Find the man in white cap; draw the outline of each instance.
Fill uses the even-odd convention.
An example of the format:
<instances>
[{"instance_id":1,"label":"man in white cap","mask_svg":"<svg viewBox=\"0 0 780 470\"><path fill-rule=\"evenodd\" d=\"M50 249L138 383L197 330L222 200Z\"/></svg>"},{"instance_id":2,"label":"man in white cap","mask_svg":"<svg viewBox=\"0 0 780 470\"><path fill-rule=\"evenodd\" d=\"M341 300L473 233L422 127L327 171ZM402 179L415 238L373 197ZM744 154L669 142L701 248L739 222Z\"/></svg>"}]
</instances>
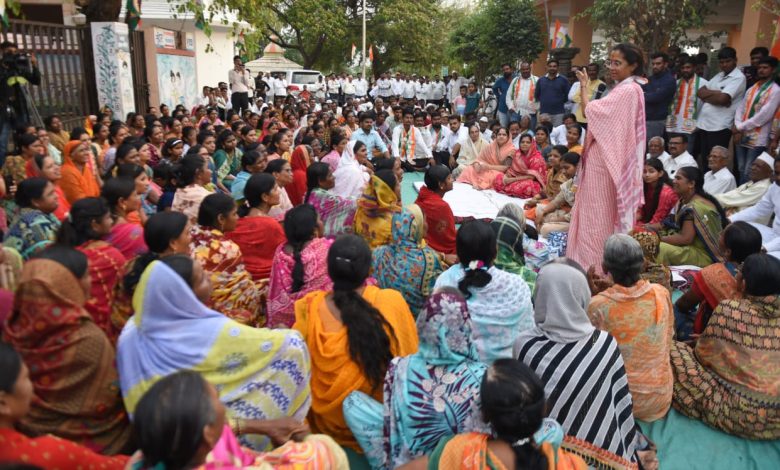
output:
<instances>
[{"instance_id":1,"label":"man in white cap","mask_svg":"<svg viewBox=\"0 0 780 470\"><path fill-rule=\"evenodd\" d=\"M479 128L483 138L487 143L492 143L492 132L489 126L489 120L486 116L482 116L478 121Z\"/></svg>"},{"instance_id":2,"label":"man in white cap","mask_svg":"<svg viewBox=\"0 0 780 470\"><path fill-rule=\"evenodd\" d=\"M749 175L750 181L730 191L715 196L715 197L729 216L739 211L753 206L758 203L770 187L772 183L773 168L774 162L771 156L765 152L760 155L752 164Z\"/></svg>"},{"instance_id":3,"label":"man in white cap","mask_svg":"<svg viewBox=\"0 0 780 470\"><path fill-rule=\"evenodd\" d=\"M740 221L750 222L754 226L761 232L763 242L763 246L770 255L780 259L780 160L774 160L773 165L775 176L775 181L757 204L730 217L733 222ZM771 156L764 152L758 157L756 161L761 160L768 163L768 160L772 160ZM774 221L771 228L761 222L768 219L774 214Z\"/></svg>"}]
</instances>

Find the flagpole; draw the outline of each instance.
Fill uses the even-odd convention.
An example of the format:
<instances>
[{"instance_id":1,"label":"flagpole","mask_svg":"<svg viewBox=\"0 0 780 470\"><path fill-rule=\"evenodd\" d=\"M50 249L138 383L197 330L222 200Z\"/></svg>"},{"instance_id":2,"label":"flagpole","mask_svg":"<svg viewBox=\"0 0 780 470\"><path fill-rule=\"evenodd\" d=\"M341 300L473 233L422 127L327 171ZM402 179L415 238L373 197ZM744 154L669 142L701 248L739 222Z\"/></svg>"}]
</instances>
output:
<instances>
[{"instance_id":1,"label":"flagpole","mask_svg":"<svg viewBox=\"0 0 780 470\"><path fill-rule=\"evenodd\" d=\"M363 0L362 7L363 11L362 18L362 57L361 55L362 61L362 77L365 81L366 77L366 5L365 0Z\"/></svg>"}]
</instances>

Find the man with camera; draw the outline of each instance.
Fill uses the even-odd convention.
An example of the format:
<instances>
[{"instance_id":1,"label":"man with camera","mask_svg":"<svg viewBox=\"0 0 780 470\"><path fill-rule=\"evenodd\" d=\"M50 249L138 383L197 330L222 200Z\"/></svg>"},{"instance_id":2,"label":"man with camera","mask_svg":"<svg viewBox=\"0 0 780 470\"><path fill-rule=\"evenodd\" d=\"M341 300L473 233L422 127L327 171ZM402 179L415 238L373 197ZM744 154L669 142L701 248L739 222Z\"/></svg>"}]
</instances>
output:
<instances>
[{"instance_id":1,"label":"man with camera","mask_svg":"<svg viewBox=\"0 0 780 470\"><path fill-rule=\"evenodd\" d=\"M40 85L41 76L37 66L37 60L34 55L19 52L17 44L6 41L0 44L0 49L2 53L2 60L0 64L0 168L4 164L7 152L8 140L13 129L31 122L29 107L33 104L28 102L25 88L27 84Z\"/></svg>"}]
</instances>

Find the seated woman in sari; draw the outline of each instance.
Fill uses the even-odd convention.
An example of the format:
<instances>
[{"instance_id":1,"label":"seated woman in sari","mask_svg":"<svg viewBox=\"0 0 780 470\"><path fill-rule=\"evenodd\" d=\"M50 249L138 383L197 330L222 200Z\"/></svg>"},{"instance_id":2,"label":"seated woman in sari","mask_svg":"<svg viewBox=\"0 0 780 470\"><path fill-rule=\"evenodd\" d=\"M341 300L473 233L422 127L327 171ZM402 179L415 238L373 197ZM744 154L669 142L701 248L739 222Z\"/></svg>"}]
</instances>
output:
<instances>
[{"instance_id":1,"label":"seated woman in sari","mask_svg":"<svg viewBox=\"0 0 780 470\"><path fill-rule=\"evenodd\" d=\"M456 250L455 242L456 234L455 219L451 208L443 198L445 194L453 189L453 178L448 167L444 165L433 165L426 172L424 178L425 186L420 188L415 204L420 207L428 225L428 230L425 235L425 239L431 248L453 260Z\"/></svg>"},{"instance_id":2,"label":"seated woman in sari","mask_svg":"<svg viewBox=\"0 0 780 470\"><path fill-rule=\"evenodd\" d=\"M61 173L62 177L59 183L67 199L71 204L80 199L87 197L95 197L99 196L100 189L98 185L97 180L89 164L92 154L89 145L80 141L70 141L66 146L63 153L63 163L61 169Z\"/></svg>"},{"instance_id":3,"label":"seated woman in sari","mask_svg":"<svg viewBox=\"0 0 780 470\"><path fill-rule=\"evenodd\" d=\"M332 292L320 291L311 293L296 302L295 309L296 321L294 328L302 334L309 350L312 367L311 394L312 408L308 418L313 431L329 435L340 445L358 452L363 452L345 421L342 406L344 399L355 390L364 392L378 401L382 401L382 386L386 371L393 357L412 355L418 348L418 337L413 318L406 303L398 292L365 285L371 265L371 251L363 239L354 235L343 235L332 244L327 257L329 275L334 284Z\"/></svg>"},{"instance_id":4,"label":"seated woman in sari","mask_svg":"<svg viewBox=\"0 0 780 470\"><path fill-rule=\"evenodd\" d=\"M495 140L482 150L477 159L472 165L463 170L457 179L458 182L471 184L476 189L492 189L497 175L504 173L511 164L512 158L515 155L516 149L512 143L506 128L500 128L496 133Z\"/></svg>"},{"instance_id":5,"label":"seated woman in sari","mask_svg":"<svg viewBox=\"0 0 780 470\"><path fill-rule=\"evenodd\" d=\"M89 271L91 283L90 295L84 307L91 316L94 322L106 335L112 344L116 343L120 330L115 328L111 321L111 307L114 301L116 287L123 277L126 261L124 255L115 247L102 239L110 232L113 223L109 206L103 198L84 198L73 204L70 215L61 225L57 239L58 244L75 248L85 254L89 261Z\"/></svg>"},{"instance_id":6,"label":"seated woman in sari","mask_svg":"<svg viewBox=\"0 0 780 470\"><path fill-rule=\"evenodd\" d=\"M539 193L546 182L546 164L534 142L531 136L524 134L519 138L519 148L512 160L511 166L503 173L497 175L494 184L495 191L515 197L527 199L532 197Z\"/></svg>"},{"instance_id":7,"label":"seated woman in sari","mask_svg":"<svg viewBox=\"0 0 780 470\"><path fill-rule=\"evenodd\" d=\"M703 174L697 167L682 167L676 172L673 185L680 202L675 206L674 227L666 235L662 235L657 262L668 266L679 265L691 265L705 267L722 259L718 244L718 237L721 231L728 223L725 213L716 199L703 190Z\"/></svg>"},{"instance_id":8,"label":"seated woman in sari","mask_svg":"<svg viewBox=\"0 0 780 470\"><path fill-rule=\"evenodd\" d=\"M535 226L541 236L547 238L554 232L568 232L571 219L571 212L575 204L578 185L575 176L577 172L579 163L581 159L579 154L575 152L568 152L561 157L561 165L563 172L568 178L560 187L557 195L546 203L537 205L536 210Z\"/></svg>"},{"instance_id":9,"label":"seated woman in sari","mask_svg":"<svg viewBox=\"0 0 780 470\"><path fill-rule=\"evenodd\" d=\"M400 184L392 170L380 170L372 177L363 194L357 202L357 209L354 222L354 232L364 238L372 249L392 242L391 225L393 214L401 211L400 200Z\"/></svg>"},{"instance_id":10,"label":"seated woman in sari","mask_svg":"<svg viewBox=\"0 0 780 470\"><path fill-rule=\"evenodd\" d=\"M299 470L349 470L347 458L343 450L328 436L310 434L306 425L289 418L266 420L229 419L214 385L195 372L182 371L168 375L154 384L138 403L134 419L137 426L140 451L134 468L144 469L163 468L194 468L210 470L225 468L236 469L251 468L255 469L292 468ZM242 434L267 434L277 448L268 452L258 452L242 446L237 438ZM288 440L292 436L296 441Z\"/></svg>"},{"instance_id":11,"label":"seated woman in sari","mask_svg":"<svg viewBox=\"0 0 780 470\"><path fill-rule=\"evenodd\" d=\"M70 210L71 206L58 183L62 176L60 167L51 156L38 154L26 164L26 174L27 178L43 177L53 184L58 203L57 208L53 214L60 221L64 220Z\"/></svg>"},{"instance_id":12,"label":"seated woman in sari","mask_svg":"<svg viewBox=\"0 0 780 470\"><path fill-rule=\"evenodd\" d=\"M0 412L0 462L23 462L27 465L39 468L70 468L75 462L88 468L124 468L128 460L128 456L120 455L112 457L99 454L89 448L50 434L37 437L29 437L15 429L16 425L25 419L30 409L34 396L34 386L32 382L30 369L25 365L19 353L6 343L0 342L0 398L5 404Z\"/></svg>"},{"instance_id":13,"label":"seated woman in sari","mask_svg":"<svg viewBox=\"0 0 780 470\"><path fill-rule=\"evenodd\" d=\"M566 139L568 151L577 153L582 156L583 151L583 147L581 143L582 135L583 130L580 124L575 123L566 127Z\"/></svg>"},{"instance_id":14,"label":"seated woman in sari","mask_svg":"<svg viewBox=\"0 0 780 470\"><path fill-rule=\"evenodd\" d=\"M188 216L191 223L196 222L200 204L205 197L213 192L203 186L210 184L212 180L212 172L209 166L208 159L196 154L188 154L181 161L175 170L175 178L178 188L175 193L171 209L176 212L181 212Z\"/></svg>"},{"instance_id":15,"label":"seated woman in sari","mask_svg":"<svg viewBox=\"0 0 780 470\"><path fill-rule=\"evenodd\" d=\"M742 298L722 301L715 309L706 327L693 348L684 343L676 342L672 345L671 362L675 377L673 400L674 408L687 416L728 433L750 439L773 440L780 438L780 373L777 366L780 359L780 346L777 339L780 335L780 261L768 254L754 254L747 257L737 275L737 285Z\"/></svg>"},{"instance_id":16,"label":"seated woman in sari","mask_svg":"<svg viewBox=\"0 0 780 470\"><path fill-rule=\"evenodd\" d=\"M474 337L480 359L487 364L501 358L511 358L517 338L521 331L532 328L534 324L531 302L531 294L527 284L521 276L501 270L494 265L497 253L497 241L495 233L488 223L481 221L473 221L463 224L459 229L456 240L459 263L452 266L436 280L435 290L447 287L456 288L462 292L466 298L474 327Z\"/></svg>"},{"instance_id":17,"label":"seated woman in sari","mask_svg":"<svg viewBox=\"0 0 780 470\"><path fill-rule=\"evenodd\" d=\"M112 214L113 225L105 240L119 250L127 261L138 255L148 252L148 248L144 240L144 229L142 225L128 220L128 214L141 209L141 202L135 182L127 177L116 177L108 180L101 190L101 196L107 201ZM145 178L145 174L140 166L132 165L140 171L139 175Z\"/></svg>"},{"instance_id":18,"label":"seated woman in sari","mask_svg":"<svg viewBox=\"0 0 780 470\"><path fill-rule=\"evenodd\" d=\"M352 392L344 402L344 412L347 423L366 454L373 469L396 468L415 458L430 454L441 439L450 437L462 432L488 432L489 428L483 421L480 408L479 389L487 366L479 360L472 334L473 328L465 300L459 291L447 288L429 297L417 321L421 349L415 354L394 359L389 367L384 379L384 405L360 391Z\"/></svg>"},{"instance_id":19,"label":"seated woman in sari","mask_svg":"<svg viewBox=\"0 0 780 470\"><path fill-rule=\"evenodd\" d=\"M187 216L178 212L161 212L150 217L144 229L144 242L148 245L149 251L132 259L125 264L125 275L117 284L114 291L114 300L111 306L111 320L114 330L121 332L129 318L134 314L132 300L140 273L132 274L136 266L144 266L155 260L175 254L188 254L191 241L191 225Z\"/></svg>"},{"instance_id":20,"label":"seated woman in sari","mask_svg":"<svg viewBox=\"0 0 780 470\"><path fill-rule=\"evenodd\" d=\"M120 394L116 387L117 377L114 348L102 330L97 327L83 305L90 292L87 256L69 247L53 246L43 251L35 258L26 263L15 295L13 312L4 325L2 339L18 351L29 368L35 396L30 411L17 425L17 430L27 435L51 434L87 446L97 452L109 455L130 451L131 430Z\"/></svg>"},{"instance_id":21,"label":"seated woman in sari","mask_svg":"<svg viewBox=\"0 0 780 470\"><path fill-rule=\"evenodd\" d=\"M274 328L291 328L295 322L295 301L314 291L331 291L332 281L328 275L326 259L328 251L334 240L320 237L322 224L315 209L310 205L304 204L290 210L285 216L283 227L287 242L279 245L274 256L269 285L267 326Z\"/></svg>"},{"instance_id":22,"label":"seated woman in sari","mask_svg":"<svg viewBox=\"0 0 780 470\"><path fill-rule=\"evenodd\" d=\"M271 208L268 215L281 222L284 218L285 213L294 207L285 188L293 183L293 174L291 166L289 162L280 158L281 159L272 160L266 165L265 173L273 176L277 184L279 199L278 203Z\"/></svg>"},{"instance_id":23,"label":"seated woman in sari","mask_svg":"<svg viewBox=\"0 0 780 470\"><path fill-rule=\"evenodd\" d=\"M665 417L671 405L673 380L669 358L669 350L673 340L674 322L670 294L664 287L641 279L640 274L644 261L643 250L636 240L626 234L614 234L605 243L603 269L610 279L603 279L591 267L591 292L595 294L589 302L588 315L594 327L609 333L616 339L624 362L633 404L633 413L636 418L649 422ZM594 292L594 286L603 280L611 286L600 292Z\"/></svg>"},{"instance_id":24,"label":"seated woman in sari","mask_svg":"<svg viewBox=\"0 0 780 470\"><path fill-rule=\"evenodd\" d=\"M15 249L25 260L50 244L55 240L60 223L53 214L56 210L58 203L53 184L44 178L29 178L19 183L15 196L15 201L20 210L18 215L10 221L9 229L5 235L3 242L5 247Z\"/></svg>"},{"instance_id":25,"label":"seated woman in sari","mask_svg":"<svg viewBox=\"0 0 780 470\"><path fill-rule=\"evenodd\" d=\"M419 206L411 204L401 212L395 213L392 218L392 243L375 248L373 255L372 273L380 288L397 290L402 294L415 318L432 292L437 278L445 270L438 253L426 245L424 240L426 221Z\"/></svg>"},{"instance_id":26,"label":"seated woman in sari","mask_svg":"<svg viewBox=\"0 0 780 470\"><path fill-rule=\"evenodd\" d=\"M677 319L677 340L686 340L691 333L699 335L704 331L712 313L719 303L725 300L732 300L740 298L736 277L739 267L749 255L760 253L762 248L762 238L760 232L749 223L739 221L728 225L721 233L719 237L719 248L724 258L723 262L713 263L694 274L691 288L675 302L675 315Z\"/></svg>"},{"instance_id":27,"label":"seated woman in sari","mask_svg":"<svg viewBox=\"0 0 780 470\"><path fill-rule=\"evenodd\" d=\"M231 187L231 196L241 205L244 201L244 189L249 178L254 174L263 173L267 165L267 153L264 149L248 150L242 155L241 162L241 170L233 181Z\"/></svg>"},{"instance_id":28,"label":"seated woman in sari","mask_svg":"<svg viewBox=\"0 0 780 470\"><path fill-rule=\"evenodd\" d=\"M678 202L678 197L673 188L672 183L663 167L663 163L658 158L650 158L645 162L643 171L644 193L644 203L639 210L634 228L635 231L644 230L658 231L663 227L662 222L667 217Z\"/></svg>"},{"instance_id":29,"label":"seated woman in sari","mask_svg":"<svg viewBox=\"0 0 780 470\"><path fill-rule=\"evenodd\" d=\"M307 176L306 172L308 167L313 161L309 145L314 137L305 138L305 144L297 146L292 153L290 163L292 174L292 182L285 188L293 206L302 205L307 189Z\"/></svg>"},{"instance_id":30,"label":"seated woman in sari","mask_svg":"<svg viewBox=\"0 0 780 470\"><path fill-rule=\"evenodd\" d=\"M431 453L399 468L399 470L446 470L465 467L463 462L468 462L470 469L479 470L521 468L560 470L585 470L588 466L579 455L561 449L575 447L565 440L560 424L546 417L547 413L544 384L533 370L521 362L513 359L500 359L491 365L480 381L480 407L485 420L489 423L491 431L475 431L442 437ZM621 461L611 456L616 463Z\"/></svg>"},{"instance_id":31,"label":"seated woman in sari","mask_svg":"<svg viewBox=\"0 0 780 470\"><path fill-rule=\"evenodd\" d=\"M548 406L550 417L562 424L565 433L635 463L639 436L632 412L632 402L623 360L617 342L609 333L596 329L589 320L587 310L591 295L585 273L577 263L566 258L559 258L544 266L539 272L534 299L536 328L520 333L518 358L545 378L545 395L549 397ZM600 397L595 402L592 397Z\"/></svg>"},{"instance_id":32,"label":"seated woman in sari","mask_svg":"<svg viewBox=\"0 0 780 470\"><path fill-rule=\"evenodd\" d=\"M230 190L233 182L240 169L243 152L237 148L237 136L229 129L225 129L217 135L216 144L216 150L213 156L216 172L217 181Z\"/></svg>"},{"instance_id":33,"label":"seated woman in sari","mask_svg":"<svg viewBox=\"0 0 780 470\"><path fill-rule=\"evenodd\" d=\"M525 235L520 225L513 220L507 217L496 217L490 224L497 237L497 256L495 262L495 266L501 270L521 276L528 286L531 293L534 291L537 275L535 271L525 265L525 261L523 243Z\"/></svg>"},{"instance_id":34,"label":"seated woman in sari","mask_svg":"<svg viewBox=\"0 0 780 470\"><path fill-rule=\"evenodd\" d=\"M206 197L200 205L197 225L193 226L191 232L190 255L198 261L210 277L213 288L207 306L240 323L250 326L260 326L262 322L262 305L265 293L264 286L255 283L250 273L246 270L241 250L236 243L228 239L226 235L236 229L238 218L235 202L228 194L216 193Z\"/></svg>"},{"instance_id":35,"label":"seated woman in sari","mask_svg":"<svg viewBox=\"0 0 780 470\"><path fill-rule=\"evenodd\" d=\"M567 147L562 145L557 145L551 148L547 161L547 165L546 182L542 191L525 203L525 207L528 211L526 213L526 217L535 220L536 216L535 208L538 203L543 202L547 202L557 196L563 183L570 178L563 172L561 165L561 159L568 151Z\"/></svg>"},{"instance_id":36,"label":"seated woman in sari","mask_svg":"<svg viewBox=\"0 0 780 470\"><path fill-rule=\"evenodd\" d=\"M333 193L344 198L350 197L359 198L371 179L372 171L366 165L367 161L368 150L365 144L361 140L356 140L348 143L340 158L338 167L333 173L335 180L335 184L332 190Z\"/></svg>"},{"instance_id":37,"label":"seated woman in sari","mask_svg":"<svg viewBox=\"0 0 780 470\"><path fill-rule=\"evenodd\" d=\"M323 225L322 236L326 238L335 238L341 234L352 233L355 213L357 209L357 199L352 197L342 197L335 194L331 191L335 185L335 180L333 172L327 164L322 162L316 162L311 164L307 170L307 192L303 202L314 207Z\"/></svg>"},{"instance_id":38,"label":"seated woman in sari","mask_svg":"<svg viewBox=\"0 0 780 470\"><path fill-rule=\"evenodd\" d=\"M456 161L457 165L452 171L453 177L457 179L463 171L474 163L485 148L491 145L483 137L478 124L472 124L468 129L468 138L461 144L459 153Z\"/></svg>"},{"instance_id":39,"label":"seated woman in sari","mask_svg":"<svg viewBox=\"0 0 780 470\"><path fill-rule=\"evenodd\" d=\"M306 347L299 334L290 330L258 329L243 325L205 306L203 302L209 300L211 288L209 277L197 262L185 255L171 255L145 266L136 266L133 275L141 272L133 302L135 314L124 327L117 348L117 363L122 394L127 411L132 415L146 392L164 376L184 369L199 373L219 391L219 398L226 407L229 418L247 421L244 427L249 433L256 420L271 420L291 417L301 424L310 406L309 382L310 376ZM253 434L241 436L243 443L257 450L266 450L271 443L268 437Z\"/></svg>"},{"instance_id":40,"label":"seated woman in sari","mask_svg":"<svg viewBox=\"0 0 780 470\"><path fill-rule=\"evenodd\" d=\"M552 253L546 241L542 239L539 239L537 231L532 227L527 226L525 213L519 205L511 203L507 203L498 212L496 218L502 217L514 221L521 229L523 233L523 239L522 241L525 265L536 272L551 259Z\"/></svg>"},{"instance_id":41,"label":"seated woman in sari","mask_svg":"<svg viewBox=\"0 0 780 470\"><path fill-rule=\"evenodd\" d=\"M279 203L280 197L280 191L275 178L267 173L253 175L248 181L245 190L246 204L239 209L240 218L235 229L226 236L238 245L243 255L245 266L252 276L255 282L265 283L270 276L271 272L273 257L277 247L285 241L284 232L279 222L269 215L271 209Z\"/></svg>"}]
</instances>

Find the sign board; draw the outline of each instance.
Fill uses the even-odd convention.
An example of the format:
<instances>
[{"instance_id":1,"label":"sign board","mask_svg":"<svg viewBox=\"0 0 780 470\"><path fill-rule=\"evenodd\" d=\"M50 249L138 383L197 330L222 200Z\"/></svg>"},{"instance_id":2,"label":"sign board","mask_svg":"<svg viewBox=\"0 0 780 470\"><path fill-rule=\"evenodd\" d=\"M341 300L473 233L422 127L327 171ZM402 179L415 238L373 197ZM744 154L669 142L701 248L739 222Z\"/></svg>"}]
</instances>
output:
<instances>
[{"instance_id":1,"label":"sign board","mask_svg":"<svg viewBox=\"0 0 780 470\"><path fill-rule=\"evenodd\" d=\"M173 31L160 28L154 28L154 39L156 48L174 49L176 48L175 39L175 32Z\"/></svg>"},{"instance_id":2,"label":"sign board","mask_svg":"<svg viewBox=\"0 0 780 470\"><path fill-rule=\"evenodd\" d=\"M441 77L444 77L448 75L449 74L449 70L447 66L443 66L441 69Z\"/></svg>"},{"instance_id":3,"label":"sign board","mask_svg":"<svg viewBox=\"0 0 780 470\"><path fill-rule=\"evenodd\" d=\"M185 35L185 42L184 47L186 50L193 51L195 50L195 38L193 33L187 32Z\"/></svg>"}]
</instances>

